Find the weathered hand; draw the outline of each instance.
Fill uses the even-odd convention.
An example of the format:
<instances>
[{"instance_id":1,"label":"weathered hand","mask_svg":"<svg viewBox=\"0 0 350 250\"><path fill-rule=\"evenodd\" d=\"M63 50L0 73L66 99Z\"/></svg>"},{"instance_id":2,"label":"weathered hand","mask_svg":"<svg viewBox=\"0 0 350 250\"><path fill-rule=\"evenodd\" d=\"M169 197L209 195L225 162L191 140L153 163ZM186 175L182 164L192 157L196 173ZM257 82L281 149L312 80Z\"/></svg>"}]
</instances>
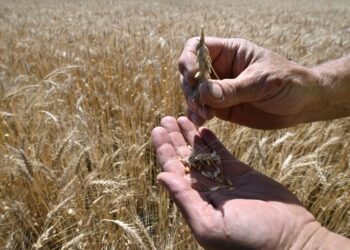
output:
<instances>
[{"instance_id":1,"label":"weathered hand","mask_svg":"<svg viewBox=\"0 0 350 250\"><path fill-rule=\"evenodd\" d=\"M188 117L197 125L202 125L205 121L217 116L219 118L254 128L267 129L283 128L306 122L318 120L317 116L327 105L327 94L322 85L318 72L312 69L304 67L286 59L273 52L242 39L229 39L206 37L205 41L212 59L212 65L220 79L204 81L199 88L201 106L191 100L196 82L194 77L198 70L196 62L196 46L199 38L190 38L186 44L179 60L180 79L188 106Z\"/></svg>"},{"instance_id":2,"label":"weathered hand","mask_svg":"<svg viewBox=\"0 0 350 250\"><path fill-rule=\"evenodd\" d=\"M198 132L193 123L184 116L177 120L172 117L164 117L161 122L161 126L154 129L152 133L152 139L161 168L163 172L159 174L158 179L170 193L186 220L199 243L206 249L296 249L306 244L315 232L323 229L315 219L300 203L295 196L282 185L234 158L209 129L201 128ZM225 189L219 189L215 191L206 191L210 188L221 185L193 171L189 175L185 173L184 166L180 159L188 157L192 152L187 145L191 145L194 150L213 151L220 155L225 179L231 180L235 186L235 190ZM190 181L190 175L197 181L194 188Z\"/></svg>"}]
</instances>

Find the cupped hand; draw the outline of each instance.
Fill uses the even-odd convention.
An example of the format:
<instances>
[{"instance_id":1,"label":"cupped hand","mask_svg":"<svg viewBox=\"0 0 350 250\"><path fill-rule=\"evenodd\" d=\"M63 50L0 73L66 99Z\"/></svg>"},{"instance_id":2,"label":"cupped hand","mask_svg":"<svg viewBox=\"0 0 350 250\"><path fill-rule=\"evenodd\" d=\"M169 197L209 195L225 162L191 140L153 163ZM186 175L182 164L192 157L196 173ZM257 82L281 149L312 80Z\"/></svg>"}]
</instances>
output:
<instances>
[{"instance_id":1,"label":"cupped hand","mask_svg":"<svg viewBox=\"0 0 350 250\"><path fill-rule=\"evenodd\" d=\"M194 77L198 70L196 59L196 48L199 38L191 38L186 43L179 60L180 80L188 105L188 117L197 125L201 125L206 121L216 116L224 120L259 129L272 129L289 127L301 123L317 120L317 113L323 110L327 104L327 95L320 81L319 75L312 69L307 68L282 57L275 53L243 39L230 39L207 37L205 39L216 75L212 74L212 78L220 78L202 82L199 87L200 99L199 103L194 102L192 98L194 87L198 83Z\"/></svg>"},{"instance_id":2,"label":"cupped hand","mask_svg":"<svg viewBox=\"0 0 350 250\"><path fill-rule=\"evenodd\" d=\"M185 117L181 117L177 120L172 117L166 117L161 120L161 125L152 131L152 140L162 171L158 176L159 182L164 185L176 203L191 229L195 237L202 246L207 249L288 249L305 244L304 240L321 227L315 219L300 203L297 198L282 185L234 158L210 130L203 128L197 130L192 122ZM221 158L225 183L229 182L233 183L234 187L216 189L215 187L221 184L203 176L193 169L190 174L186 174L182 159L186 159L191 153L189 145L196 152L216 152Z\"/></svg>"}]
</instances>

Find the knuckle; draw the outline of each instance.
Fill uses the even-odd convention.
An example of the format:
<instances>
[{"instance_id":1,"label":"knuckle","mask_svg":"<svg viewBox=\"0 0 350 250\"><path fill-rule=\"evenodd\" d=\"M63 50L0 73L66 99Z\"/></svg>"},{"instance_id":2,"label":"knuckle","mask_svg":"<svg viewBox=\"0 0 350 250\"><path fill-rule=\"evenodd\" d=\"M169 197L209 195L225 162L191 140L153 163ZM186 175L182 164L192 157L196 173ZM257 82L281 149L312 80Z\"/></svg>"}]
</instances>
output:
<instances>
[{"instance_id":1,"label":"knuckle","mask_svg":"<svg viewBox=\"0 0 350 250\"><path fill-rule=\"evenodd\" d=\"M198 42L200 38L199 36L194 36L190 38L186 41L185 45L186 43L185 47L190 46L188 47L192 47L195 46Z\"/></svg>"},{"instance_id":2,"label":"knuckle","mask_svg":"<svg viewBox=\"0 0 350 250\"><path fill-rule=\"evenodd\" d=\"M187 81L183 80L180 83L182 90L185 96L186 97L191 96L193 93L193 89L189 83Z\"/></svg>"},{"instance_id":3,"label":"knuckle","mask_svg":"<svg viewBox=\"0 0 350 250\"><path fill-rule=\"evenodd\" d=\"M232 38L231 41L234 46L239 46L241 47L246 45L247 41L246 39L240 38Z\"/></svg>"}]
</instances>

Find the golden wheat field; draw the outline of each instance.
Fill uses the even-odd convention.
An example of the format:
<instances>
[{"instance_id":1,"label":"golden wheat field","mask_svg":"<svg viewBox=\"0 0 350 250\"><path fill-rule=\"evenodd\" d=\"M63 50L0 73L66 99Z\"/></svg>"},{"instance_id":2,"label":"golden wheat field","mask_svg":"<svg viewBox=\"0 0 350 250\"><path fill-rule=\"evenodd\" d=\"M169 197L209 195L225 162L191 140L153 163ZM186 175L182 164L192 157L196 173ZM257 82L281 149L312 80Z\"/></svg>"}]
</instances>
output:
<instances>
[{"instance_id":1,"label":"golden wheat field","mask_svg":"<svg viewBox=\"0 0 350 250\"><path fill-rule=\"evenodd\" d=\"M180 116L184 112L185 103L179 84L177 61L184 43L188 38L199 34L201 25L205 24L206 34L212 36L245 38L304 65L312 66L350 53L350 6L347 0L298 1L180 0L100 0L55 1L51 0L20 1L1 0L0 7L0 249L200 249L174 204L169 200L166 191L157 185L156 176L160 171L150 141L151 131L165 115ZM235 156L286 185L326 228L350 238L350 119L346 118L333 121L307 124L288 129L269 131L255 130L214 119L205 125L213 130Z\"/></svg>"}]
</instances>

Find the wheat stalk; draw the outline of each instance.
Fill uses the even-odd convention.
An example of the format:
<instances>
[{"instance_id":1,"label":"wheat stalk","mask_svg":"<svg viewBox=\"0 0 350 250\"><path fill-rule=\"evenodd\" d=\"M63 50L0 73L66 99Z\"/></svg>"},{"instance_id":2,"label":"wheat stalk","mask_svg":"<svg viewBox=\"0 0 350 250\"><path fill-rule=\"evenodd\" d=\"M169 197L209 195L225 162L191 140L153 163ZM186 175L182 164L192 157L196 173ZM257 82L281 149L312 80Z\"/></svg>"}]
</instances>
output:
<instances>
[{"instance_id":1,"label":"wheat stalk","mask_svg":"<svg viewBox=\"0 0 350 250\"><path fill-rule=\"evenodd\" d=\"M147 248L139 234L138 230L136 229L131 225L124 222L120 220L115 220L105 219L101 221L107 222L111 222L117 225L124 230L124 232L128 235L133 239L134 239L135 243L137 243L140 249L147 249Z\"/></svg>"},{"instance_id":2,"label":"wheat stalk","mask_svg":"<svg viewBox=\"0 0 350 250\"><path fill-rule=\"evenodd\" d=\"M72 239L64 245L62 246L61 250L71 249L71 247L72 247L78 243L85 237L88 235L84 233L82 233L78 235ZM76 247L77 249L80 247Z\"/></svg>"}]
</instances>

